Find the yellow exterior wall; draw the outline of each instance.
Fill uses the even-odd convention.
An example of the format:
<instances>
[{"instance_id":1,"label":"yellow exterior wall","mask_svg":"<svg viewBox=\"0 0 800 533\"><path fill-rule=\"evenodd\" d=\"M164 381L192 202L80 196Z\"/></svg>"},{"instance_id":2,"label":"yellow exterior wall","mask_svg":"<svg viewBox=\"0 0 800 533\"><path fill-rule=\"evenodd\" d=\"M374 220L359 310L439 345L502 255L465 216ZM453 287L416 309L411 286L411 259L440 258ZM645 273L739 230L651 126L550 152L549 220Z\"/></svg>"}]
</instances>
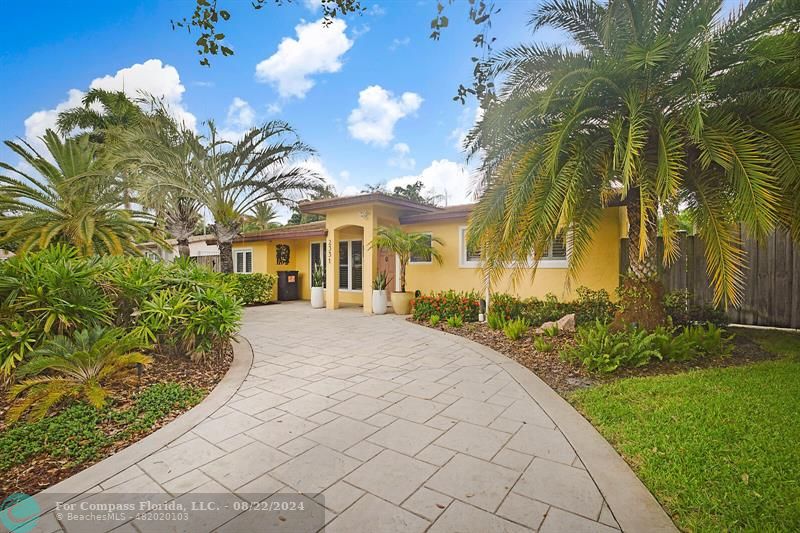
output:
<instances>
[{"instance_id":1,"label":"yellow exterior wall","mask_svg":"<svg viewBox=\"0 0 800 533\"><path fill-rule=\"evenodd\" d=\"M338 247L334 247L326 256L328 274L326 300L329 307L334 307L341 303L363 305L368 313L371 308L371 282L377 260L377 251L370 249L369 243L378 226L398 224L397 215L390 209L375 205L364 205L355 207L332 210L326 217L327 237L262 241L234 244L233 250L253 249L253 272L277 274L280 270L299 270L300 299L310 300L310 243L325 241L330 250L335 240L361 239L364 243L364 254L362 263L364 291L342 291L338 287L338 255ZM544 268L542 262L533 279L530 268L520 275L514 286L510 273L492 285L492 292L508 292L524 298L533 296L541 298L551 292L561 300L574 299L576 287L585 286L594 289L606 289L613 298L619 280L619 262L620 236L624 235L627 220L623 208L608 208L604 212L582 269L567 287L567 268ZM419 290L424 293L452 289L458 291L484 291L480 268L460 266L460 229L468 223L464 221L433 222L402 226L405 231L430 232L445 242L440 248L444 264L408 264L406 286L409 291ZM288 265L276 265L276 247L279 243L290 246L290 261Z\"/></svg>"},{"instance_id":2,"label":"yellow exterior wall","mask_svg":"<svg viewBox=\"0 0 800 533\"><path fill-rule=\"evenodd\" d=\"M543 268L541 262L533 280L531 276L532 269L527 269L519 276L513 285L510 273L492 285L492 292L506 292L525 298L534 296L541 298L551 292L561 300L574 299L576 287L585 286L594 289L606 289L613 297L619 276L620 218L617 208L609 208L604 213L582 269L567 288L567 268ZM406 283L408 291L420 290L424 293L452 289L458 291L484 291L480 268L461 267L459 259L460 249L460 228L466 226L466 221L439 223L425 223L402 226L405 231L429 232L443 240L445 245L439 248L443 256L443 265L410 263L407 268Z\"/></svg>"}]
</instances>

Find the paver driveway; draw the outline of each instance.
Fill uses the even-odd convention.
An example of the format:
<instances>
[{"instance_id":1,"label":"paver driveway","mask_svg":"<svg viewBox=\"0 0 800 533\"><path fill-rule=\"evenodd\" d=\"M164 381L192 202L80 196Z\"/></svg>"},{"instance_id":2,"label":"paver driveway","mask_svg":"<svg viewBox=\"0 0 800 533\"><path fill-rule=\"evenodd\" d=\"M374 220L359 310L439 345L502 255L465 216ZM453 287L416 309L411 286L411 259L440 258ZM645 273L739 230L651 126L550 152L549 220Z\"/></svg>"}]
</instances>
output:
<instances>
[{"instance_id":1,"label":"paver driveway","mask_svg":"<svg viewBox=\"0 0 800 533\"><path fill-rule=\"evenodd\" d=\"M100 491L165 493L165 500L189 492L273 493L277 491L322 492L325 497L326 532L433 532L612 531L618 526L604 498L566 438L543 409L502 367L480 353L480 348L464 339L419 326L392 315L364 316L359 309L313 310L305 302L246 309L243 334L253 346L254 363L245 381L229 402L185 435L96 488ZM203 527L237 531L236 517L219 515L220 522Z\"/></svg>"}]
</instances>

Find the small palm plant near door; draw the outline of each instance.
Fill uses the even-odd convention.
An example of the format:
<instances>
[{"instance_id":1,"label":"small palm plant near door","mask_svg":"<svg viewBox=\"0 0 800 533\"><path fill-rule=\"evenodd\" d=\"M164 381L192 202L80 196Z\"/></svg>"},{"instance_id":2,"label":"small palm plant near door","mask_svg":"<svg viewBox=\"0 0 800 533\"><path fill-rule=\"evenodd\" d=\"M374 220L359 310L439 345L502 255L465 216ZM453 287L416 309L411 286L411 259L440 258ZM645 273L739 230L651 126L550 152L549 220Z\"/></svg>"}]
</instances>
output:
<instances>
[{"instance_id":1,"label":"small palm plant near door","mask_svg":"<svg viewBox=\"0 0 800 533\"><path fill-rule=\"evenodd\" d=\"M408 314L410 310L410 303L413 292L406 292L406 268L412 256L421 256L428 257L442 265L442 255L434 244L443 245L443 240L426 233L408 233L399 228L393 227L379 227L370 247L389 250L397 255L400 267L399 277L400 283L400 292L392 292L391 298L394 311L398 314Z\"/></svg>"}]
</instances>

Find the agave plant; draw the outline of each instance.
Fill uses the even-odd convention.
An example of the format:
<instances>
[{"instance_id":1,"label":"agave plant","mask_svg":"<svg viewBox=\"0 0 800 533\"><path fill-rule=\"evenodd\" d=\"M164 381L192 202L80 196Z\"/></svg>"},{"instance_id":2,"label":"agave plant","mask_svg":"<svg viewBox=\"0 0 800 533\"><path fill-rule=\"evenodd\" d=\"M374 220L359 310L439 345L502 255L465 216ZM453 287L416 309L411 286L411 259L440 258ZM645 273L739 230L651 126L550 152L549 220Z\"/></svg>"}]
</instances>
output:
<instances>
[{"instance_id":1,"label":"agave plant","mask_svg":"<svg viewBox=\"0 0 800 533\"><path fill-rule=\"evenodd\" d=\"M132 370L135 364L149 365L153 359L140 351L147 347L140 340L118 328L107 329L102 326L78 331L72 337L57 336L44 342L40 348L34 351L32 360L17 370L18 383L10 388L8 397L13 403L6 416L8 423L15 423L26 411L30 420L38 420L44 417L53 406L68 399L82 399L97 408L104 407L108 393L104 386L110 381L120 378Z\"/></svg>"}]
</instances>

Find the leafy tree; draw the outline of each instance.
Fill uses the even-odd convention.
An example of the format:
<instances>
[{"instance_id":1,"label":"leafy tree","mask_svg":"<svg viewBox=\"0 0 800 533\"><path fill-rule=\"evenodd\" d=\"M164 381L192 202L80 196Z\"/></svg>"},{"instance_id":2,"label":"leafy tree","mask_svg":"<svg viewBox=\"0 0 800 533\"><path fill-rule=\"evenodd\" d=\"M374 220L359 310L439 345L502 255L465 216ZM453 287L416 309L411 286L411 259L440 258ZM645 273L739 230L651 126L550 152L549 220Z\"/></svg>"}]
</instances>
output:
<instances>
[{"instance_id":1,"label":"leafy tree","mask_svg":"<svg viewBox=\"0 0 800 533\"><path fill-rule=\"evenodd\" d=\"M415 183L406 185L405 187L397 186L393 190L392 195L397 197L402 198L421 204L435 206L440 202L441 196L434 193L423 194L424 189L424 185L422 181L416 181Z\"/></svg>"},{"instance_id":2,"label":"leafy tree","mask_svg":"<svg viewBox=\"0 0 800 533\"><path fill-rule=\"evenodd\" d=\"M321 221L326 219L323 215L301 213L298 207L294 206L292 212L292 214L287 223L287 225L295 225ZM336 197L336 193L331 185L322 185L312 192L309 196L309 200L317 200L327 198L332 198Z\"/></svg>"},{"instance_id":3,"label":"leafy tree","mask_svg":"<svg viewBox=\"0 0 800 533\"><path fill-rule=\"evenodd\" d=\"M535 30L548 25L567 32L575 44L568 47L525 44L499 52L488 60L493 75L503 76L503 87L467 140L472 155L482 150L482 198L471 219L469 239L483 247L487 271L496 275L507 265L526 263L531 254L541 258L556 235L572 230L570 275L582 267L603 207L612 197L622 201L627 211L631 273L643 285L655 278L657 220L660 213L665 244L664 263L674 260L679 207L684 207L703 242L716 303L741 301L744 255L738 231L739 223L753 236L764 239L775 227L787 228L800 243L800 41L797 1L753 0L723 22L717 22L721 1L629 0L547 0L534 11L529 25Z\"/></svg>"},{"instance_id":4,"label":"leafy tree","mask_svg":"<svg viewBox=\"0 0 800 533\"><path fill-rule=\"evenodd\" d=\"M0 246L12 243L18 253L44 248L55 242L71 243L81 255L138 253L134 243L150 237L153 218L150 214L124 209L125 189L121 180L108 170L96 156L96 146L85 136L63 140L53 130L47 130L43 140L50 158L43 157L27 141L5 141L6 145L39 175L0 161L0 168L9 174L0 176L0 210L7 213L0 221Z\"/></svg>"}]
</instances>

